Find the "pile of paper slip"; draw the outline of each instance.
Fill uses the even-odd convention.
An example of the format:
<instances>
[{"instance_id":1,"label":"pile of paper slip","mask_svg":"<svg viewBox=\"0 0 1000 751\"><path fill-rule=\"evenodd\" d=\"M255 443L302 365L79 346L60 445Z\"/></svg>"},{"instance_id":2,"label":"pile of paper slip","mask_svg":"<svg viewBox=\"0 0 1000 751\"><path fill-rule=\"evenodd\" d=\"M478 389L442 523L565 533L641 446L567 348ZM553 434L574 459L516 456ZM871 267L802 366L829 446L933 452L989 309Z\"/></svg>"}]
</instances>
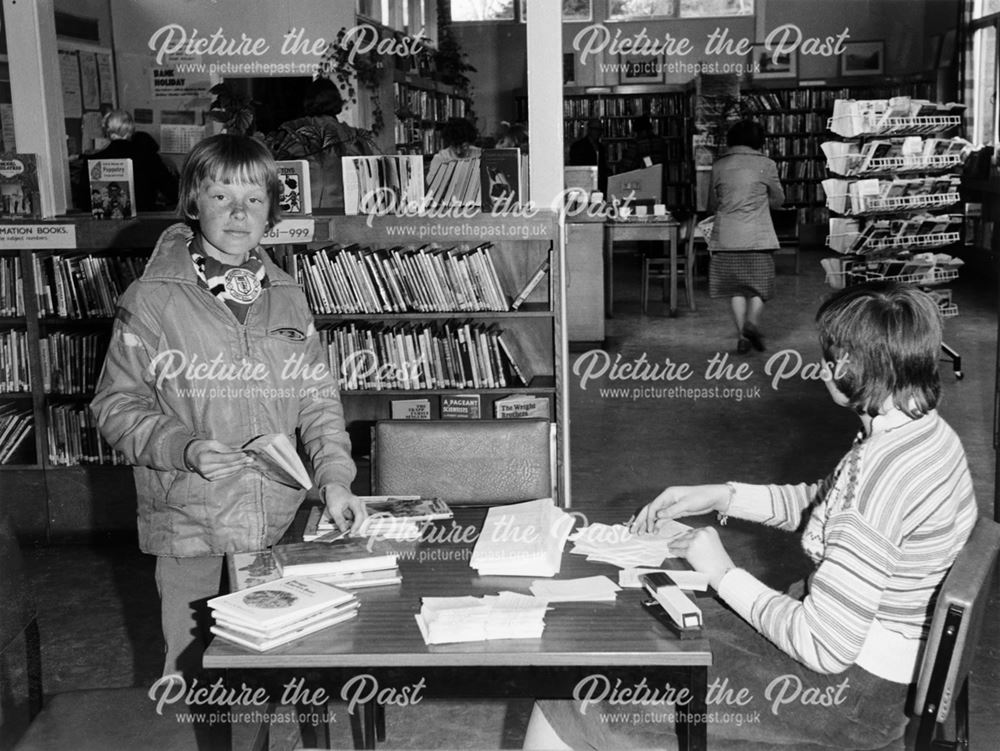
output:
<instances>
[{"instance_id":1,"label":"pile of paper slip","mask_svg":"<svg viewBox=\"0 0 1000 751\"><path fill-rule=\"evenodd\" d=\"M593 576L584 578L568 580L537 580L532 583L530 590L536 597L554 602L616 601L617 593L621 588L605 576Z\"/></svg>"},{"instance_id":2,"label":"pile of paper slip","mask_svg":"<svg viewBox=\"0 0 1000 751\"><path fill-rule=\"evenodd\" d=\"M624 568L637 567L658 567L664 559L674 557L669 548L669 540L690 529L688 525L674 521L669 521L660 527L656 534L646 535L637 535L630 532L628 526L623 524L610 525L595 523L581 529L569 537L574 544L570 552L587 556L587 560L605 562Z\"/></svg>"},{"instance_id":3,"label":"pile of paper slip","mask_svg":"<svg viewBox=\"0 0 1000 751\"><path fill-rule=\"evenodd\" d=\"M271 581L240 591L208 600L215 623L211 628L211 632L228 641L259 651L266 650L352 618L357 614L359 603L354 595L328 584L306 577L289 577Z\"/></svg>"},{"instance_id":4,"label":"pile of paper slip","mask_svg":"<svg viewBox=\"0 0 1000 751\"><path fill-rule=\"evenodd\" d=\"M470 566L478 571L480 575L521 576L553 576L560 571L563 549L574 524L574 517L555 506L551 497L517 504L493 507L489 510L471 557Z\"/></svg>"},{"instance_id":5,"label":"pile of paper slip","mask_svg":"<svg viewBox=\"0 0 1000 751\"><path fill-rule=\"evenodd\" d=\"M458 597L423 597L420 613L414 616L426 644L438 644L487 640L539 638L542 634L547 601L535 597L511 592L502 592L498 594L481 597L468 596Z\"/></svg>"}]
</instances>

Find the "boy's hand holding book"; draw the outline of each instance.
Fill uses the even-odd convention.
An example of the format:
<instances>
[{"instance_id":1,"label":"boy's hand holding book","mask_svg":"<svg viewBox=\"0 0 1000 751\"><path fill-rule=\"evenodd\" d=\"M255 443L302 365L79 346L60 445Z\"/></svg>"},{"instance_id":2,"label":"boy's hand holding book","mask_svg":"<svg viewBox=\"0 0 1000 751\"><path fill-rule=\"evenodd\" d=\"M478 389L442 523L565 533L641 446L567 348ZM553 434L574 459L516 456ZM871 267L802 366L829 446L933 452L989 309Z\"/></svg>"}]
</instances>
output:
<instances>
[{"instance_id":1,"label":"boy's hand holding book","mask_svg":"<svg viewBox=\"0 0 1000 751\"><path fill-rule=\"evenodd\" d=\"M359 497L354 495L351 491L339 486L329 485L322 488L321 492L327 511L339 529L343 531L349 529L352 535L359 533L363 523L368 514L365 504Z\"/></svg>"},{"instance_id":2,"label":"boy's hand holding book","mask_svg":"<svg viewBox=\"0 0 1000 751\"><path fill-rule=\"evenodd\" d=\"M253 464L253 459L245 454L241 449L228 446L218 441L210 439L192 440L186 447L184 453L184 462L187 469L200 475L207 480L212 481L219 480L234 474L248 467Z\"/></svg>"}]
</instances>

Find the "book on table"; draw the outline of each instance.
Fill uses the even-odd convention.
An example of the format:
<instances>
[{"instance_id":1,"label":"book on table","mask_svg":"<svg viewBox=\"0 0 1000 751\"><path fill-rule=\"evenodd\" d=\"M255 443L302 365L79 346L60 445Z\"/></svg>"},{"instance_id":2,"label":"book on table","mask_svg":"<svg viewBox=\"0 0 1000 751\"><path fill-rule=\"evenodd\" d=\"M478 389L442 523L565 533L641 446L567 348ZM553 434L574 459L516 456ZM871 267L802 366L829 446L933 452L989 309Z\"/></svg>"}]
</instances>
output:
<instances>
[{"instance_id":1,"label":"book on table","mask_svg":"<svg viewBox=\"0 0 1000 751\"><path fill-rule=\"evenodd\" d=\"M308 160L302 159L296 160L278 160L277 163L280 190L279 199L279 210L283 215L294 216L312 214L310 173Z\"/></svg>"},{"instance_id":2,"label":"book on table","mask_svg":"<svg viewBox=\"0 0 1000 751\"><path fill-rule=\"evenodd\" d=\"M312 482L290 438L281 432L256 437L242 447L242 451L254 459L253 467L266 476L282 484L307 490L312 486Z\"/></svg>"},{"instance_id":3,"label":"book on table","mask_svg":"<svg viewBox=\"0 0 1000 751\"><path fill-rule=\"evenodd\" d=\"M442 499L417 496L382 496L360 496L369 514L359 531L362 536L374 535L407 539L414 539L419 536L420 527L426 522L453 518L453 512ZM331 541L342 535L325 508L315 507L310 511L303 534L303 541Z\"/></svg>"},{"instance_id":4,"label":"book on table","mask_svg":"<svg viewBox=\"0 0 1000 751\"><path fill-rule=\"evenodd\" d=\"M94 159L87 162L90 196L90 209L93 217L99 219L128 219L136 216L135 183L132 159Z\"/></svg>"},{"instance_id":5,"label":"book on table","mask_svg":"<svg viewBox=\"0 0 1000 751\"><path fill-rule=\"evenodd\" d=\"M36 155L27 153L1 153L0 158L0 219L20 218L25 219L41 217L41 208Z\"/></svg>"},{"instance_id":6,"label":"book on table","mask_svg":"<svg viewBox=\"0 0 1000 751\"><path fill-rule=\"evenodd\" d=\"M273 553L278 568L283 576L317 576L329 574L390 569L396 567L397 557L385 544L381 545L376 541L361 539L340 539L333 542L312 542L294 543L274 546Z\"/></svg>"},{"instance_id":7,"label":"book on table","mask_svg":"<svg viewBox=\"0 0 1000 751\"><path fill-rule=\"evenodd\" d=\"M234 629L229 625L220 625L218 621L216 625L210 626L210 631L221 638L241 646L260 651L265 651L308 635L353 618L357 615L358 606L356 602L353 607L343 609L335 613L325 614L323 618L318 618L282 633L271 635L260 635Z\"/></svg>"}]
</instances>

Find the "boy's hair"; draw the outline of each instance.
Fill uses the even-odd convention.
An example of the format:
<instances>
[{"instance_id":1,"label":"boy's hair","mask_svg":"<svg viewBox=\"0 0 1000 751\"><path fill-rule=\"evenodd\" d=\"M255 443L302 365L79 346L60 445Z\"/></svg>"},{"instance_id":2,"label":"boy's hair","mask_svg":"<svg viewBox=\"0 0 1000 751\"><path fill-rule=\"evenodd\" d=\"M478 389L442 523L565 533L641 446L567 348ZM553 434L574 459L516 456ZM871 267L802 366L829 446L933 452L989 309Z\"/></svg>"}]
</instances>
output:
<instances>
[{"instance_id":1,"label":"boy's hair","mask_svg":"<svg viewBox=\"0 0 1000 751\"><path fill-rule=\"evenodd\" d=\"M834 382L857 412L876 416L887 399L891 398L895 406L912 418L920 417L936 407L940 393L938 361L942 340L941 316L936 302L927 294L915 288L891 282L873 282L847 288L832 295L821 306L816 316L824 358L829 362L839 362Z\"/></svg>"},{"instance_id":2,"label":"boy's hair","mask_svg":"<svg viewBox=\"0 0 1000 751\"><path fill-rule=\"evenodd\" d=\"M265 145L252 137L233 134L220 134L204 139L194 146L185 159L181 172L179 191L178 212L195 230L198 224L197 197L202 182L205 178L221 182L258 185L265 189L269 200L268 229L276 225L280 218L280 185L275 160Z\"/></svg>"},{"instance_id":3,"label":"boy's hair","mask_svg":"<svg viewBox=\"0 0 1000 751\"><path fill-rule=\"evenodd\" d=\"M104 115L102 119L102 125L105 135L111 140L127 140L131 139L135 132L135 126L133 118L127 111L121 110L111 110Z\"/></svg>"},{"instance_id":4,"label":"boy's hair","mask_svg":"<svg viewBox=\"0 0 1000 751\"><path fill-rule=\"evenodd\" d=\"M761 124L753 120L746 119L738 122L731 126L727 133L726 139L728 147L739 146L743 146L758 150L763 149L766 136L766 132Z\"/></svg>"}]
</instances>

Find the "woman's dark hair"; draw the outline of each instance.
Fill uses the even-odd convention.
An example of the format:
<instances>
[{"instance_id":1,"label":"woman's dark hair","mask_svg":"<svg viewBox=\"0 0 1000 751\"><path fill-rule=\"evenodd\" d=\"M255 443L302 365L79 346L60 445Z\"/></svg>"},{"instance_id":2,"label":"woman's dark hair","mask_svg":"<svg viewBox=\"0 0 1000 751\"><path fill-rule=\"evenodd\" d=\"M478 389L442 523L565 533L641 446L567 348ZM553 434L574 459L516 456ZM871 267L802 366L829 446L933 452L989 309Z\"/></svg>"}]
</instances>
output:
<instances>
[{"instance_id":1,"label":"woman's dark hair","mask_svg":"<svg viewBox=\"0 0 1000 751\"><path fill-rule=\"evenodd\" d=\"M458 146L464 144L473 144L478 136L475 126L468 120L464 118L452 118L447 121L442 130L442 139L445 147Z\"/></svg>"},{"instance_id":2,"label":"woman's dark hair","mask_svg":"<svg viewBox=\"0 0 1000 751\"><path fill-rule=\"evenodd\" d=\"M311 82L304 93L303 102L304 113L308 116L320 116L324 115L337 116L343 110L344 102L339 87L332 80L320 78Z\"/></svg>"},{"instance_id":3,"label":"woman's dark hair","mask_svg":"<svg viewBox=\"0 0 1000 751\"><path fill-rule=\"evenodd\" d=\"M857 412L875 416L887 399L912 418L920 417L936 407L940 393L938 362L942 339L941 317L937 304L931 296L913 287L891 282L872 282L847 288L834 294L821 305L816 317L824 358L830 363L838 363L834 376L834 383Z\"/></svg>"},{"instance_id":4,"label":"woman's dark hair","mask_svg":"<svg viewBox=\"0 0 1000 751\"><path fill-rule=\"evenodd\" d=\"M731 126L726 135L727 146L744 146L757 150L761 150L765 144L766 133L762 125L753 120L746 119L738 122Z\"/></svg>"},{"instance_id":5,"label":"woman's dark hair","mask_svg":"<svg viewBox=\"0 0 1000 751\"><path fill-rule=\"evenodd\" d=\"M178 212L194 230L198 229L198 214L197 201L202 181L206 179L226 183L259 185L266 191L269 200L268 229L276 225L280 218L280 185L275 161L266 145L252 137L233 134L219 134L204 139L195 145L186 157L181 172L179 191Z\"/></svg>"}]
</instances>

